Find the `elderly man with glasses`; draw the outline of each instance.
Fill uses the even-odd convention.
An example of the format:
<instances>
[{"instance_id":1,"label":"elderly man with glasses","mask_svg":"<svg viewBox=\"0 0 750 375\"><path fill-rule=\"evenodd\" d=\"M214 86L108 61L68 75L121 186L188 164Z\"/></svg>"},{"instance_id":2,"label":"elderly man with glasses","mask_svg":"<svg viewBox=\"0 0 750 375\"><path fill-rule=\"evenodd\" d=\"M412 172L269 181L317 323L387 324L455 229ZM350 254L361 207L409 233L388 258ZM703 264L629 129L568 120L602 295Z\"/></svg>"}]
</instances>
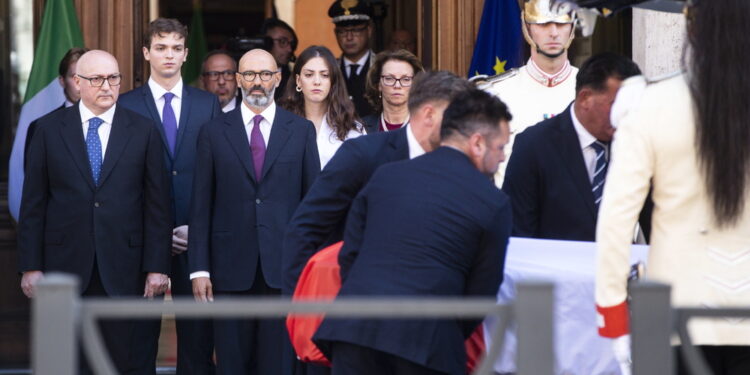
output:
<instances>
[{"instance_id":1,"label":"elderly man with glasses","mask_svg":"<svg viewBox=\"0 0 750 375\"><path fill-rule=\"evenodd\" d=\"M273 98L280 81L280 73L274 57L263 49L253 49L241 58L236 79L242 93L243 101L239 107L205 125L198 136L195 176L191 209L188 254L195 300L207 302L217 298L248 295L277 296L281 294L281 256L284 233L293 213L320 171L315 129L312 123L277 106ZM233 319L214 321L218 374L282 374L282 363L294 363L282 319L255 321Z\"/></svg>"}]
</instances>

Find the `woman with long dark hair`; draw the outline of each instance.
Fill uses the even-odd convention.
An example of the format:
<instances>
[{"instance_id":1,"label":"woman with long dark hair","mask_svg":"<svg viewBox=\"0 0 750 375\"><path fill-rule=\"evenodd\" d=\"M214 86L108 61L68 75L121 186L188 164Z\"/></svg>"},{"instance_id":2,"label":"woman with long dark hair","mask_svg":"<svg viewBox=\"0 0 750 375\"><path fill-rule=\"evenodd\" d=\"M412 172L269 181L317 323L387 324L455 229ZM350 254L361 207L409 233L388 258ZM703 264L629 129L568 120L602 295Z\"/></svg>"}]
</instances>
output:
<instances>
[{"instance_id":1,"label":"woman with long dark hair","mask_svg":"<svg viewBox=\"0 0 750 375\"><path fill-rule=\"evenodd\" d=\"M650 85L646 88L638 105L623 118L615 135L613 155L598 219L597 239L599 250L596 290L597 309L601 317L600 334L610 337L623 337L627 332L627 285L631 231L651 185L654 203L651 244L646 274L650 279L672 284L672 305L680 307L747 307L750 302L750 213L747 206L750 195L750 69L750 0L694 0L687 2L687 46L683 74ZM689 330L693 343L698 345L714 374L750 374L750 321L723 319L690 321ZM679 362L678 373L687 373L683 363Z\"/></svg>"},{"instance_id":2,"label":"woman with long dark hair","mask_svg":"<svg viewBox=\"0 0 750 375\"><path fill-rule=\"evenodd\" d=\"M320 159L322 169L344 141L364 134L364 130L355 113L354 106L348 95L343 75L337 65L334 57L330 50L322 46L310 46L299 55L280 105L288 110L313 122L317 132L317 142Z\"/></svg>"}]
</instances>

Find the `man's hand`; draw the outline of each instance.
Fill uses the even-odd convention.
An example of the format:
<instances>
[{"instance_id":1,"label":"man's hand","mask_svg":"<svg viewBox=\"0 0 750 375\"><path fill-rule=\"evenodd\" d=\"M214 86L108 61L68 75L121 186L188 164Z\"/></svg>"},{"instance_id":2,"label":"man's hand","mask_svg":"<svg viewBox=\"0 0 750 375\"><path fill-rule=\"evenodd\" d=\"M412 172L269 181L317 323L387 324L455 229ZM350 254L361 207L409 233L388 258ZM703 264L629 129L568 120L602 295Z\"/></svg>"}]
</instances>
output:
<instances>
[{"instance_id":1,"label":"man's hand","mask_svg":"<svg viewBox=\"0 0 750 375\"><path fill-rule=\"evenodd\" d=\"M167 275L159 273L148 273L145 284L143 297L151 299L156 296L160 295L166 292L168 285L169 280Z\"/></svg>"},{"instance_id":2,"label":"man's hand","mask_svg":"<svg viewBox=\"0 0 750 375\"><path fill-rule=\"evenodd\" d=\"M27 271L23 273L21 281L21 288L24 294L29 298L33 298L35 294L36 284L44 278L42 271Z\"/></svg>"},{"instance_id":3,"label":"man's hand","mask_svg":"<svg viewBox=\"0 0 750 375\"><path fill-rule=\"evenodd\" d=\"M195 300L199 302L213 302L213 298L212 285L209 277L198 277L193 279L192 280L192 287Z\"/></svg>"},{"instance_id":4,"label":"man's hand","mask_svg":"<svg viewBox=\"0 0 750 375\"><path fill-rule=\"evenodd\" d=\"M187 250L188 229L188 225L183 225L173 229L172 246L172 255L178 255L182 253Z\"/></svg>"}]
</instances>

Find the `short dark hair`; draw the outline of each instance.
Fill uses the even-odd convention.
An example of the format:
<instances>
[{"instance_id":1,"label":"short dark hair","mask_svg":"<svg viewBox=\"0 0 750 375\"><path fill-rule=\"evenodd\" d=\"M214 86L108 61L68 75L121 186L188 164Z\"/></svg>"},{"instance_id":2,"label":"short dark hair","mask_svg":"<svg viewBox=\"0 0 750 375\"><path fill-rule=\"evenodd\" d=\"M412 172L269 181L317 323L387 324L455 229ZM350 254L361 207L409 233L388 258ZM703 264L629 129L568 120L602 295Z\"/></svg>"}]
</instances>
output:
<instances>
[{"instance_id":1,"label":"short dark hair","mask_svg":"<svg viewBox=\"0 0 750 375\"><path fill-rule=\"evenodd\" d=\"M382 99L378 84L381 78L383 67L388 61L399 61L407 63L412 67L415 76L424 70L422 63L417 57L410 52L405 50L400 50L396 51L384 51L376 55L375 59L371 65L366 78L365 97L369 102L378 112L382 110Z\"/></svg>"},{"instance_id":2,"label":"short dark hair","mask_svg":"<svg viewBox=\"0 0 750 375\"><path fill-rule=\"evenodd\" d=\"M163 34L176 33L182 37L183 39L187 41L188 33L188 28L176 19L166 18L158 18L149 24L147 31L144 37L144 47L150 48L153 36L162 36Z\"/></svg>"},{"instance_id":3,"label":"short dark hair","mask_svg":"<svg viewBox=\"0 0 750 375\"><path fill-rule=\"evenodd\" d=\"M473 88L474 86L467 80L447 71L433 71L429 72L421 72L416 75L409 94L408 103L409 112L414 112L423 105L428 102L441 100L449 102L455 97L463 94Z\"/></svg>"},{"instance_id":4,"label":"short dark hair","mask_svg":"<svg viewBox=\"0 0 750 375\"><path fill-rule=\"evenodd\" d=\"M202 63L201 68L201 73L205 73L205 65L209 58L216 55L224 55L228 57L234 62L236 67L238 65L237 62L230 52L226 50L221 49L217 49L209 52L205 57Z\"/></svg>"},{"instance_id":5,"label":"short dark hair","mask_svg":"<svg viewBox=\"0 0 750 375\"><path fill-rule=\"evenodd\" d=\"M606 83L609 78L616 78L621 80L641 74L639 67L629 58L615 53L605 52L593 56L587 59L580 68L576 78L576 94L586 87L588 87L595 91L602 91L606 90Z\"/></svg>"},{"instance_id":6,"label":"short dark hair","mask_svg":"<svg viewBox=\"0 0 750 375\"><path fill-rule=\"evenodd\" d=\"M89 48L74 47L69 49L60 61L58 71L60 77L65 77L66 74L70 65L77 62L80 57L85 53L89 51Z\"/></svg>"},{"instance_id":7,"label":"short dark hair","mask_svg":"<svg viewBox=\"0 0 750 375\"><path fill-rule=\"evenodd\" d=\"M507 107L501 100L494 96L476 88L472 88L467 92L455 98L448 106L443 114L443 118L440 133L441 139L447 139L459 135L467 137L474 133L479 133L485 135L500 131L499 124L501 120L509 122L512 120L512 116L509 112Z\"/></svg>"},{"instance_id":8,"label":"short dark hair","mask_svg":"<svg viewBox=\"0 0 750 375\"><path fill-rule=\"evenodd\" d=\"M275 18L266 18L263 23L260 30L261 35L266 36L269 31L276 28L280 28L284 29L288 31L292 34L291 48L293 53L296 49L298 44L298 38L295 32L291 26L282 20Z\"/></svg>"}]
</instances>

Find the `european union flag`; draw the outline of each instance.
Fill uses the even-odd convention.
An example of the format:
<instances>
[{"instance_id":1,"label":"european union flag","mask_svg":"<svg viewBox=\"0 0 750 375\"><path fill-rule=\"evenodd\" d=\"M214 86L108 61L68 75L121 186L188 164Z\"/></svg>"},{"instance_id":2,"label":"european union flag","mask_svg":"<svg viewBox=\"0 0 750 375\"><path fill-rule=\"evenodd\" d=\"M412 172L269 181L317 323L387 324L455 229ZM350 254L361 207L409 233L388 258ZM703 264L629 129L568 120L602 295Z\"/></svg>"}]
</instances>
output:
<instances>
[{"instance_id":1,"label":"european union flag","mask_svg":"<svg viewBox=\"0 0 750 375\"><path fill-rule=\"evenodd\" d=\"M520 11L517 0L485 0L480 26L468 75L470 77L482 74L492 76L522 65L521 47L523 42Z\"/></svg>"}]
</instances>

